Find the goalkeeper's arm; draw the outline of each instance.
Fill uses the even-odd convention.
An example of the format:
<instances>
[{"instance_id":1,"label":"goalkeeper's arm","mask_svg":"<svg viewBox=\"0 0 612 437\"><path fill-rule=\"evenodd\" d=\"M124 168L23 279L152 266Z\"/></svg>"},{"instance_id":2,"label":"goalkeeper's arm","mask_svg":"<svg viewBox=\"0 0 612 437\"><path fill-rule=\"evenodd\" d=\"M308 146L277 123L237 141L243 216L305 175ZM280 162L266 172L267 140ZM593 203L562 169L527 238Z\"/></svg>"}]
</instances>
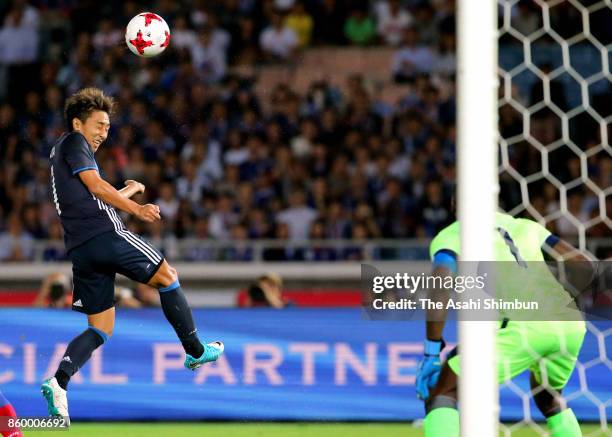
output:
<instances>
[{"instance_id":1,"label":"goalkeeper's arm","mask_svg":"<svg viewBox=\"0 0 612 437\"><path fill-rule=\"evenodd\" d=\"M426 338L424 346L424 356L420 363L417 372L416 389L418 398L425 400L429 398L429 390L435 386L438 380L441 369L441 365L440 354L445 345L442 336L446 320L447 312L447 304L449 297L449 291L443 288L435 288L428 290L427 298L436 302L441 302L440 309L428 309L426 316ZM432 277L447 277L453 275L457 268L455 255L445 252L437 253L434 257L434 267ZM438 283L434 279L433 283Z\"/></svg>"},{"instance_id":2,"label":"goalkeeper's arm","mask_svg":"<svg viewBox=\"0 0 612 437\"><path fill-rule=\"evenodd\" d=\"M434 341L441 341L447 315L447 303L450 296L449 291L444 288L433 288L428 291L427 298L431 301L443 303L438 306L442 309L428 309L426 315L426 334L427 340ZM453 274L447 266L438 265L433 268L432 277L447 277Z\"/></svg>"},{"instance_id":3,"label":"goalkeeper's arm","mask_svg":"<svg viewBox=\"0 0 612 437\"><path fill-rule=\"evenodd\" d=\"M589 259L583 252L557 237L547 239L542 249L549 268L556 278L573 297L577 298L585 292L596 291L599 277L603 275L598 270L600 264Z\"/></svg>"}]
</instances>

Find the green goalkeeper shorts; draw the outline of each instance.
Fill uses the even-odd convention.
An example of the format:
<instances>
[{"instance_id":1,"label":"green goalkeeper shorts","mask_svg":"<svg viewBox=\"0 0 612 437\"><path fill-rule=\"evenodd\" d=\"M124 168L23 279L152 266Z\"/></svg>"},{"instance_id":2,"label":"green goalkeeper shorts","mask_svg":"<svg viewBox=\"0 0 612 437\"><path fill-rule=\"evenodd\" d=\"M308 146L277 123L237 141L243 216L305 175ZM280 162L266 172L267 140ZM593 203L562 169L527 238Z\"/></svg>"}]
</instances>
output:
<instances>
[{"instance_id":1,"label":"green goalkeeper shorts","mask_svg":"<svg viewBox=\"0 0 612 437\"><path fill-rule=\"evenodd\" d=\"M559 391L565 386L573 371L586 331L585 323L581 321L562 322L550 321L517 322L510 321L506 326L498 331L496 342L498 361L498 379L500 384L513 378L527 369L531 371L539 384ZM448 359L448 364L455 374L460 375L460 363L458 354Z\"/></svg>"}]
</instances>

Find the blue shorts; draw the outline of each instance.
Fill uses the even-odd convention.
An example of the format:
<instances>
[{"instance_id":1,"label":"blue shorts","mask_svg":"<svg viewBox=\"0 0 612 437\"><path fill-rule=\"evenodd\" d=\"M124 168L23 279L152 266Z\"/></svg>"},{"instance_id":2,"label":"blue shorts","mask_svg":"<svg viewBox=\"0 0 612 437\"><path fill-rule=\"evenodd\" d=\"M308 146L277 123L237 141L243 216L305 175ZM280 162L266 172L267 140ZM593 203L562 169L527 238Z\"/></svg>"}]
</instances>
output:
<instances>
[{"instance_id":1,"label":"blue shorts","mask_svg":"<svg viewBox=\"0 0 612 437\"><path fill-rule=\"evenodd\" d=\"M115 280L116 273L121 274L135 281L147 284L161 266L164 260L163 255L150 244L140 237L126 230L103 233L72 249L67 253L73 264L73 281L74 287L72 309L87 314L97 314L114 306L115 302L114 296Z\"/></svg>"}]
</instances>

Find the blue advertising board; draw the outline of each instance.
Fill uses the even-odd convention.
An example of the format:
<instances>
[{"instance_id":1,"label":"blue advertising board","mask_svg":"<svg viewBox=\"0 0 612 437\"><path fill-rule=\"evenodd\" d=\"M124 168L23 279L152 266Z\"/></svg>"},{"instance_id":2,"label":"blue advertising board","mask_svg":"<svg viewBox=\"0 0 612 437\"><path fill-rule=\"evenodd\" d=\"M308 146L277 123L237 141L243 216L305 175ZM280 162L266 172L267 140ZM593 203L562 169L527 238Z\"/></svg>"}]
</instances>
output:
<instances>
[{"instance_id":1,"label":"blue advertising board","mask_svg":"<svg viewBox=\"0 0 612 437\"><path fill-rule=\"evenodd\" d=\"M119 310L114 335L69 383L69 402L71 417L77 420L195 420L208 419L231 420L357 420L396 421L417 419L423 417L423 403L416 398L414 383L417 365L422 353L424 322L367 321L358 309L298 309L278 310L260 309L194 310L202 339L225 341L226 352L222 359L193 372L184 369L182 349L160 309ZM38 389L42 379L54 372L68 342L87 326L85 316L65 310L28 309L1 309L0 314L0 390L11 400L20 416L46 415L46 408ZM612 331L609 324L592 325L593 332L587 334L581 356L582 362L565 391L580 420L599 420L600 408L612 396L612 380L605 348L610 339L594 332ZM528 376L523 375L501 390L502 419L511 421L524 418L523 394L528 392ZM454 322L446 328L446 339L453 343L457 337ZM531 403L534 418L540 417Z\"/></svg>"}]
</instances>

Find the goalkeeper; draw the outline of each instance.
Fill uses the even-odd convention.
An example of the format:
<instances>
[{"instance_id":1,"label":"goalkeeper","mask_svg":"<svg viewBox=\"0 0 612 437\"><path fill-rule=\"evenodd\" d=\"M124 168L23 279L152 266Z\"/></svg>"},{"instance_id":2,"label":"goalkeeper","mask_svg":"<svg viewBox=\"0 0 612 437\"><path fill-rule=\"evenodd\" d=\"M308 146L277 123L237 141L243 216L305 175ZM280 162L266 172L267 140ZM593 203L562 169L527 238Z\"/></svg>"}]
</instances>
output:
<instances>
[{"instance_id":1,"label":"goalkeeper","mask_svg":"<svg viewBox=\"0 0 612 437\"><path fill-rule=\"evenodd\" d=\"M568 437L581 436L581 430L573 411L565 406L561 393L572 373L586 332L585 324L582 319L576 321L576 307L568 304L573 299L548 270L547 275L555 281L544 280L545 288L536 290L544 303L562 302L555 314L555 320L573 320L569 321L518 321L504 316L496 337L496 344L498 367L498 380L502 382L508 380L529 369L531 386L535 403L546 419L547 425L553 437ZM425 401L426 414L424 428L426 437L448 437L459 436L459 414L457 408L457 392L460 364L456 349L450 353L447 361L441 364L440 353L444 346L442 336L446 315L446 310L439 312L428 311L424 357L418 368L416 383L417 396ZM497 213L495 219L494 262L509 262L525 270L545 265L544 248L551 247L554 253L564 258L577 251L534 221L514 218L505 214ZM434 276L445 277L457 273L457 259L460 253L460 224L456 221L441 231L431 242L430 255L433 261ZM573 311L573 318L568 314Z\"/></svg>"}]
</instances>

